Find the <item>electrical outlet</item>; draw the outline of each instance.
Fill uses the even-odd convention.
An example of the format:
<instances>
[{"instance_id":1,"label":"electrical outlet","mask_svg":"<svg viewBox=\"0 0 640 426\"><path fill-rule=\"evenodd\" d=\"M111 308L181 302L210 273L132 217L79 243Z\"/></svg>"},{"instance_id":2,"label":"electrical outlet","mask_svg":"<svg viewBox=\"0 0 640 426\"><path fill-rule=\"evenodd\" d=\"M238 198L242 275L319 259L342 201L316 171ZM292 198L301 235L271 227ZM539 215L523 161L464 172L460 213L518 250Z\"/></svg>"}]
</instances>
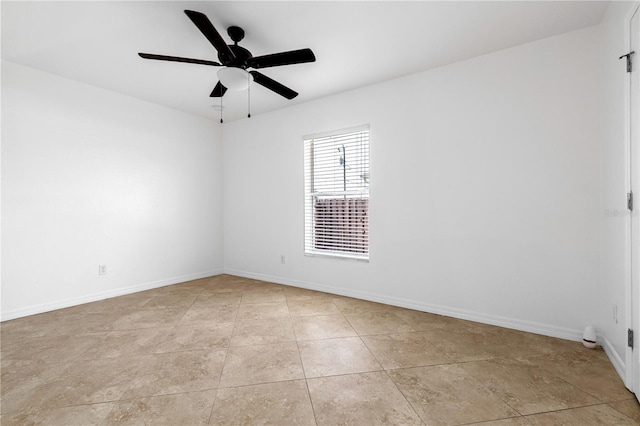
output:
<instances>
[{"instance_id":1,"label":"electrical outlet","mask_svg":"<svg viewBox=\"0 0 640 426\"><path fill-rule=\"evenodd\" d=\"M107 265L98 265L98 271L99 275L106 275L107 273Z\"/></svg>"},{"instance_id":2,"label":"electrical outlet","mask_svg":"<svg viewBox=\"0 0 640 426\"><path fill-rule=\"evenodd\" d=\"M281 264L285 264L286 262L286 258L283 254L281 257Z\"/></svg>"}]
</instances>

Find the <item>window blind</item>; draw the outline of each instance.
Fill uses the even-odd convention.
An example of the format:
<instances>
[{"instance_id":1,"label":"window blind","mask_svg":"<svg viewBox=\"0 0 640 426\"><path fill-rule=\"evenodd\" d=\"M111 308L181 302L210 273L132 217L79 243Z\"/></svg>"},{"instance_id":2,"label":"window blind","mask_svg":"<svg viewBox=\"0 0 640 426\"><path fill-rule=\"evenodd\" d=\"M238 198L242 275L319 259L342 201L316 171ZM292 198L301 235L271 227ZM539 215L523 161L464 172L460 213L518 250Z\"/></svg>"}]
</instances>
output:
<instances>
[{"instance_id":1,"label":"window blind","mask_svg":"<svg viewBox=\"0 0 640 426\"><path fill-rule=\"evenodd\" d=\"M369 254L369 126L367 126L304 138L305 164L305 254L331 256L367 260Z\"/></svg>"}]
</instances>

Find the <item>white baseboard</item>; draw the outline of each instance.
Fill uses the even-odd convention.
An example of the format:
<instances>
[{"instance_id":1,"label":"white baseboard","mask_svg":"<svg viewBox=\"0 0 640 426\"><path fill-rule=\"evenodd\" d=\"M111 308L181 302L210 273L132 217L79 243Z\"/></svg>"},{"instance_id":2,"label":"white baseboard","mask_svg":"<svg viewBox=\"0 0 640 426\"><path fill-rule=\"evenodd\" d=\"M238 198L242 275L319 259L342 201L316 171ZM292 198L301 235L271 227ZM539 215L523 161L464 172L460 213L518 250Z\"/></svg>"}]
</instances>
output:
<instances>
[{"instance_id":1,"label":"white baseboard","mask_svg":"<svg viewBox=\"0 0 640 426\"><path fill-rule=\"evenodd\" d=\"M350 297L402 307L436 314L518 330L574 341L582 341L582 330L573 329L546 324L493 315L421 302L390 296L323 285L319 284L287 279L281 277L225 268L224 273L238 276L325 292Z\"/></svg>"},{"instance_id":2,"label":"white baseboard","mask_svg":"<svg viewBox=\"0 0 640 426\"><path fill-rule=\"evenodd\" d=\"M614 368L624 382L626 387L630 389L630 383L627 383L626 364L624 360L622 359L606 336L598 335L598 341L601 345L606 354L611 362Z\"/></svg>"},{"instance_id":3,"label":"white baseboard","mask_svg":"<svg viewBox=\"0 0 640 426\"><path fill-rule=\"evenodd\" d=\"M218 269L175 277L156 281L125 287L68 299L59 300L51 302L8 311L3 311L0 315L0 321L5 321L65 308L82 304L134 293L184 282L219 275L223 273L222 269Z\"/></svg>"}]
</instances>

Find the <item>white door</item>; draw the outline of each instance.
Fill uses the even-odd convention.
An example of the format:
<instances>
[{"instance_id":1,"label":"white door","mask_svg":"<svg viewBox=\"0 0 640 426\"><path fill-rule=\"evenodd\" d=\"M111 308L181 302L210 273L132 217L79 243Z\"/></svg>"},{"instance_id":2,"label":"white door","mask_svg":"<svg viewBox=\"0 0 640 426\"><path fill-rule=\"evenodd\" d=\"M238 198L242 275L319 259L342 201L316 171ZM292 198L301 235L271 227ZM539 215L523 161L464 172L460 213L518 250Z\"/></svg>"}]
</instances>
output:
<instances>
[{"instance_id":1,"label":"white door","mask_svg":"<svg viewBox=\"0 0 640 426\"><path fill-rule=\"evenodd\" d=\"M629 157L629 192L635 196L633 210L628 210L631 231L630 242L631 310L632 328L635 332L633 350L631 356L632 360L633 390L640 402L640 349L639 345L640 329L640 222L639 218L640 204L640 66L640 9L636 9L630 21L630 51L636 52L632 57L633 66L630 75L630 91L629 114L630 134Z\"/></svg>"}]
</instances>

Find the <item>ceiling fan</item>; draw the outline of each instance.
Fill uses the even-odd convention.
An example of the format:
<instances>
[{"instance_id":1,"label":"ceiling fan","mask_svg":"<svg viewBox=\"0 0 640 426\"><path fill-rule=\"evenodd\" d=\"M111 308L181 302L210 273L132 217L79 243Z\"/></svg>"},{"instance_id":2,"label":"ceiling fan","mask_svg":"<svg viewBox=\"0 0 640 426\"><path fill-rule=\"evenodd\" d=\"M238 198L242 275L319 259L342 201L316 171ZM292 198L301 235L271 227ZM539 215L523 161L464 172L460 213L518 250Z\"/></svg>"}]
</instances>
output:
<instances>
[{"instance_id":1,"label":"ceiling fan","mask_svg":"<svg viewBox=\"0 0 640 426\"><path fill-rule=\"evenodd\" d=\"M185 13L208 40L218 52L219 62L198 59L143 53L137 53L141 57L147 59L190 63L222 67L218 72L219 80L209 97L222 97L228 89L237 90L243 90L247 88L251 80L288 99L294 99L298 93L265 75L255 70L246 70L250 68L256 69L309 62L315 62L315 56L310 48L283 52L255 57L246 49L238 45L245 35L244 30L236 26L229 27L227 33L234 43L228 46L205 14L185 9Z\"/></svg>"}]
</instances>

